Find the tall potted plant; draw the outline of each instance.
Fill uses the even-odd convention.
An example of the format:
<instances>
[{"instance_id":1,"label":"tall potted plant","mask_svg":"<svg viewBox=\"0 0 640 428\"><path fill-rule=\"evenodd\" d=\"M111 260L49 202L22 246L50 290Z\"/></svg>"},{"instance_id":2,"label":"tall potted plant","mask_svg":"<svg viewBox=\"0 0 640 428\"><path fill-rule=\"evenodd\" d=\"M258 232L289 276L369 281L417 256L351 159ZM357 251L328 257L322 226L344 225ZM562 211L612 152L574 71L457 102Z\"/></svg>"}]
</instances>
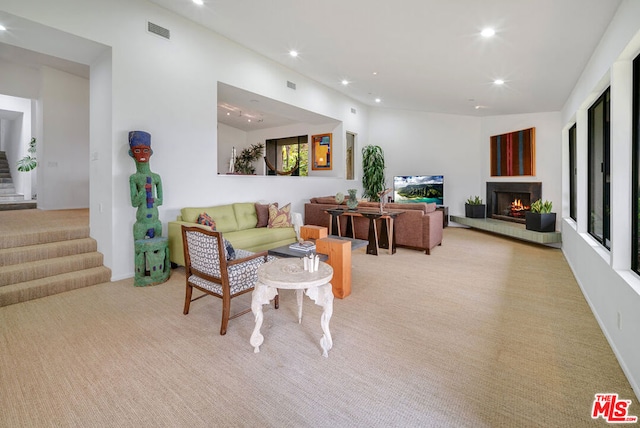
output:
<instances>
[{"instance_id":1,"label":"tall potted plant","mask_svg":"<svg viewBox=\"0 0 640 428\"><path fill-rule=\"evenodd\" d=\"M539 232L554 232L556 224L556 213L551 212L552 208L552 202L547 200L543 201L540 199L531 204L530 211L525 212L526 229Z\"/></svg>"},{"instance_id":2,"label":"tall potted plant","mask_svg":"<svg viewBox=\"0 0 640 428\"><path fill-rule=\"evenodd\" d=\"M385 167L384 154L382 148L376 145L368 145L362 148L363 162L363 177L362 181L364 190L363 197L367 198L371 201L377 201L379 193L384 191L386 186L385 183L386 182L384 173Z\"/></svg>"},{"instance_id":3,"label":"tall potted plant","mask_svg":"<svg viewBox=\"0 0 640 428\"><path fill-rule=\"evenodd\" d=\"M468 218L485 218L486 206L483 202L483 200L478 196L468 198L465 204L465 216Z\"/></svg>"}]
</instances>

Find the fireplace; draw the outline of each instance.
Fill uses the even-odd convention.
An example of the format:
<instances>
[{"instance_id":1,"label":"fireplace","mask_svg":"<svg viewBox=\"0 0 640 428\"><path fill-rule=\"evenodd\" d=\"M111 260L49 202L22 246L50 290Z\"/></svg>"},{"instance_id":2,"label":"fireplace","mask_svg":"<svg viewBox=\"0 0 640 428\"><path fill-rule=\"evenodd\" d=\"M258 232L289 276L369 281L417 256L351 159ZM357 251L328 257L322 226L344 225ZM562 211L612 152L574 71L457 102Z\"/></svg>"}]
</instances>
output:
<instances>
[{"instance_id":1,"label":"fireplace","mask_svg":"<svg viewBox=\"0 0 640 428\"><path fill-rule=\"evenodd\" d=\"M487 216L491 218L521 223L525 223L525 212L529 210L531 203L541 198L541 182L486 182Z\"/></svg>"}]
</instances>

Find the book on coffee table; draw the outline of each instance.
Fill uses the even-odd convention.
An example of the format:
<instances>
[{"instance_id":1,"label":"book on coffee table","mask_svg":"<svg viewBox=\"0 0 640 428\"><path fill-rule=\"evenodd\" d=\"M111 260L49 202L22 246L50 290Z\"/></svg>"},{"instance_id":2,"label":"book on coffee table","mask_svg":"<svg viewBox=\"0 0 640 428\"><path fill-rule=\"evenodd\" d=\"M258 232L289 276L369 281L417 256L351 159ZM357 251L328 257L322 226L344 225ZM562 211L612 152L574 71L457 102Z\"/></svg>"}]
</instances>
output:
<instances>
[{"instance_id":1,"label":"book on coffee table","mask_svg":"<svg viewBox=\"0 0 640 428\"><path fill-rule=\"evenodd\" d=\"M304 241L301 243L297 242L290 245L289 246L290 249L298 251L306 251L304 252L315 250L316 246L314 242L308 241Z\"/></svg>"}]
</instances>

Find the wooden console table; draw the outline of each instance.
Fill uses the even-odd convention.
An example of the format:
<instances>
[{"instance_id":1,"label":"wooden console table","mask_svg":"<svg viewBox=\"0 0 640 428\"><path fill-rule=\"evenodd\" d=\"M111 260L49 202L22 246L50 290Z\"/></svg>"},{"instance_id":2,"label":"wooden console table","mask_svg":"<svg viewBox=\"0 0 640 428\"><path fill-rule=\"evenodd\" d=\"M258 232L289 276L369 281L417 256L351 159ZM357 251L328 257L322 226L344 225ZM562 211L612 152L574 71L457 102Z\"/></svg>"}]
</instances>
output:
<instances>
[{"instance_id":1,"label":"wooden console table","mask_svg":"<svg viewBox=\"0 0 640 428\"><path fill-rule=\"evenodd\" d=\"M389 254L395 254L396 248L394 229L394 221L397 216L403 213L403 211L391 211L361 210L328 209L325 211L331 215L331 230L334 235L341 236L339 218L343 215L350 217L347 224L346 233L346 237L354 238L354 232L353 217L364 217L369 219L369 225L367 254L378 255L380 248L388 249ZM376 222L377 218L384 220L379 234L378 232Z\"/></svg>"}]
</instances>

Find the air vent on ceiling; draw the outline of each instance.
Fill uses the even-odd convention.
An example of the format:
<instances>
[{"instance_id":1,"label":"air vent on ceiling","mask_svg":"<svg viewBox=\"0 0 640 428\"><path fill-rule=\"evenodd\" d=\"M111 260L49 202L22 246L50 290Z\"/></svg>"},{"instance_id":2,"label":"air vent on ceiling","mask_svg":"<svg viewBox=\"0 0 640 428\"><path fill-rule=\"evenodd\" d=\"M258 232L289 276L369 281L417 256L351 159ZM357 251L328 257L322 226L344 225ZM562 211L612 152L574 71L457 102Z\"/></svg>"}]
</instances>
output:
<instances>
[{"instance_id":1,"label":"air vent on ceiling","mask_svg":"<svg viewBox=\"0 0 640 428\"><path fill-rule=\"evenodd\" d=\"M292 89L296 90L296 84L290 81L287 81L287 87Z\"/></svg>"},{"instance_id":2,"label":"air vent on ceiling","mask_svg":"<svg viewBox=\"0 0 640 428\"><path fill-rule=\"evenodd\" d=\"M162 37L166 39L170 39L170 30L160 26L151 22L148 22L148 24L147 28L148 32L155 34Z\"/></svg>"}]
</instances>

